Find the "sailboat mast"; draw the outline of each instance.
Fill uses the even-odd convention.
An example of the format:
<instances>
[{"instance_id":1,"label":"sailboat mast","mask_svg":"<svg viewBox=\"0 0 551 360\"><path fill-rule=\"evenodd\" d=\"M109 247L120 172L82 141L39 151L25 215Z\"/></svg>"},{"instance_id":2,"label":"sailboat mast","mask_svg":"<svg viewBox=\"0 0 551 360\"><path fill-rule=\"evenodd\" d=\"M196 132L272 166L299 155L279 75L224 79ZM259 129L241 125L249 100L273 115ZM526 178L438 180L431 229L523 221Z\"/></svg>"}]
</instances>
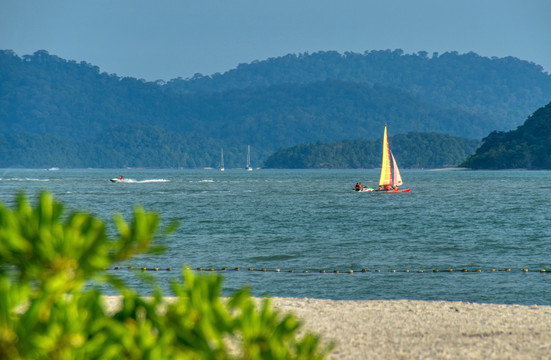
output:
<instances>
[{"instance_id":1,"label":"sailboat mast","mask_svg":"<svg viewBox=\"0 0 551 360\"><path fill-rule=\"evenodd\" d=\"M250 165L250 145L248 145L247 158L247 163L246 168L248 171L252 171L252 167Z\"/></svg>"},{"instance_id":2,"label":"sailboat mast","mask_svg":"<svg viewBox=\"0 0 551 360\"><path fill-rule=\"evenodd\" d=\"M222 147L221 150L221 156L219 169L220 171L224 171L225 170L224 166L223 149Z\"/></svg>"}]
</instances>

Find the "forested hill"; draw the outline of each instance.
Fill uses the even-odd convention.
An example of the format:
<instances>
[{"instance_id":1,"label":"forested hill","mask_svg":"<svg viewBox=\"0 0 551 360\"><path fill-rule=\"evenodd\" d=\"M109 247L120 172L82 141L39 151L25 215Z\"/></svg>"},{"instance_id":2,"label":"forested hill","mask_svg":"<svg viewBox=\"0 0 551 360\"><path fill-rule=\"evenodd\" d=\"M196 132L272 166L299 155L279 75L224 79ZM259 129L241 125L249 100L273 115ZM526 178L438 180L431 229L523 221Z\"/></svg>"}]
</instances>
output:
<instances>
[{"instance_id":1,"label":"forested hill","mask_svg":"<svg viewBox=\"0 0 551 360\"><path fill-rule=\"evenodd\" d=\"M381 166L382 150L382 139L376 140L364 140L344 141L329 143L303 144L279 150L268 158L265 163L266 168L287 168L304 169L327 168L376 168ZM401 168L437 168L458 166L468 155L473 153L480 142L479 141L433 133L409 133L394 136L389 138L389 142Z\"/></svg>"},{"instance_id":2,"label":"forested hill","mask_svg":"<svg viewBox=\"0 0 551 360\"><path fill-rule=\"evenodd\" d=\"M467 159L462 166L475 169L551 169L551 103L550 103L536 111L520 126L515 130L504 132L500 132L494 131L484 139L482 145L477 150L475 154Z\"/></svg>"},{"instance_id":3,"label":"forested hill","mask_svg":"<svg viewBox=\"0 0 551 360\"><path fill-rule=\"evenodd\" d=\"M401 89L428 102L450 108L462 109L471 113L493 119L495 126L494 130L507 130L515 128L524 119L536 109L551 100L551 76L543 71L541 66L512 57L499 58L495 57L489 58L480 56L475 53L460 54L456 52L434 53L430 55L422 50L416 54L405 54L401 49L393 50L367 51L362 54L350 52L342 54L334 51L297 54L293 54L240 65L236 68L225 73L206 76L199 74L190 79L175 79L167 83L166 87L182 93L224 91L234 89L265 87L270 85L288 83L299 83L306 84L330 79L370 84L380 84L384 86Z\"/></svg>"},{"instance_id":4,"label":"forested hill","mask_svg":"<svg viewBox=\"0 0 551 360\"><path fill-rule=\"evenodd\" d=\"M214 167L218 165L220 148L224 148L226 168L245 166L247 144L252 146L252 166L262 166L267 157L279 148L305 143L378 138L385 122L390 126L394 135L410 132L434 132L479 139L492 131L510 128L509 107L521 112L551 94L551 79L539 66L512 58L486 59L473 54L459 55L452 53L429 58L422 54L405 56L399 52L370 52L363 55L327 53L284 57L242 65L226 73L209 77L197 76L192 79L152 82L100 72L97 66L84 62L67 61L43 50L20 57L10 50L0 51L0 167L18 166L31 167ZM441 64L430 71L423 68L435 62ZM464 105L467 98L478 105ZM349 62L338 66L336 58ZM429 89L431 84L438 85L438 90ZM431 82L425 80L432 71ZM475 95L484 93L481 100Z\"/></svg>"}]
</instances>

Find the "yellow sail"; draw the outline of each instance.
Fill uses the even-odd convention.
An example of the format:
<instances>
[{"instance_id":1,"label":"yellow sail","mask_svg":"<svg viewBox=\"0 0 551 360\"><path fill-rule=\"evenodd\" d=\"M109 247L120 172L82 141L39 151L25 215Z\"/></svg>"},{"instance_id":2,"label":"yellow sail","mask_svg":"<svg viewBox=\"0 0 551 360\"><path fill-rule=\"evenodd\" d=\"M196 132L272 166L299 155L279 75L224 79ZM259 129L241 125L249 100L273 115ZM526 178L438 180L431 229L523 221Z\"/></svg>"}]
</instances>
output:
<instances>
[{"instance_id":1,"label":"yellow sail","mask_svg":"<svg viewBox=\"0 0 551 360\"><path fill-rule=\"evenodd\" d=\"M390 153L387 132L387 128L385 124L383 141L382 162L381 173L380 178L379 185L383 186L386 185L392 185L392 175L391 168Z\"/></svg>"}]
</instances>

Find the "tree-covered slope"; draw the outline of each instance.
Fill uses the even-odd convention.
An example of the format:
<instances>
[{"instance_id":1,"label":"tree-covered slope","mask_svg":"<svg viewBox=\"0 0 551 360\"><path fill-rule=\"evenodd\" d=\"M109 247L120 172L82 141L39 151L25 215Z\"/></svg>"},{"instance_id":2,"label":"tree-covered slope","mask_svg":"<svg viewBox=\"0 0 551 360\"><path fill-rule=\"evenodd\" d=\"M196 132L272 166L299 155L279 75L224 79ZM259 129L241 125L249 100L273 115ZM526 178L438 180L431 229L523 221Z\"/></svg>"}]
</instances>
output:
<instances>
[{"instance_id":1,"label":"tree-covered slope","mask_svg":"<svg viewBox=\"0 0 551 360\"><path fill-rule=\"evenodd\" d=\"M515 130L504 132L499 132L495 131L489 134L483 141L482 145L477 149L476 153L467 159L462 166L474 169L513 169L517 168L536 169L551 169L551 103L550 103L536 111L520 126Z\"/></svg>"},{"instance_id":2,"label":"tree-covered slope","mask_svg":"<svg viewBox=\"0 0 551 360\"><path fill-rule=\"evenodd\" d=\"M32 55L20 58L8 51L0 52L0 133L13 133L26 132L38 134L48 134L76 140L91 138L107 128L116 125L138 123L153 125L157 118L165 115L178 101L168 95L161 92L157 84L130 78L123 78L99 72L99 68L83 62L68 61L49 54L45 51L39 51Z\"/></svg>"},{"instance_id":3,"label":"tree-covered slope","mask_svg":"<svg viewBox=\"0 0 551 360\"><path fill-rule=\"evenodd\" d=\"M150 167L161 168L190 168L216 166L219 160L219 153L212 152L208 154L202 153L205 148L217 149L210 139L199 137L189 137L157 127L142 125L121 125L109 129L90 139L79 141L57 137L49 134L34 134L28 133L6 134L0 134L0 168L15 167L47 168L51 167L78 168L84 168L88 167L99 168ZM232 162L238 162L230 156L225 156ZM246 163L243 154L242 167Z\"/></svg>"},{"instance_id":4,"label":"tree-covered slope","mask_svg":"<svg viewBox=\"0 0 551 360\"><path fill-rule=\"evenodd\" d=\"M547 103L551 97L551 75L544 72L541 66L512 57L498 58L482 57L474 53L460 54L456 52L434 53L430 56L422 51L416 54L406 54L399 50L367 51L363 54L350 52L342 54L334 51L287 55L240 65L236 68L225 73L208 76L197 74L191 79L173 79L165 87L182 93L223 91L239 88L256 88L285 83L312 83L330 79L382 85L403 90L429 102L451 108L457 108L492 119L495 123L495 130L508 130L514 128L535 109Z\"/></svg>"},{"instance_id":5,"label":"tree-covered slope","mask_svg":"<svg viewBox=\"0 0 551 360\"><path fill-rule=\"evenodd\" d=\"M351 140L329 143L303 144L279 150L270 156L265 163L265 167L272 168L380 168L382 153L382 140ZM472 140L434 133L410 133L393 136L389 140L394 154L398 157L401 168L435 168L455 166L462 162L466 157L474 151L479 144L478 140Z\"/></svg>"}]
</instances>

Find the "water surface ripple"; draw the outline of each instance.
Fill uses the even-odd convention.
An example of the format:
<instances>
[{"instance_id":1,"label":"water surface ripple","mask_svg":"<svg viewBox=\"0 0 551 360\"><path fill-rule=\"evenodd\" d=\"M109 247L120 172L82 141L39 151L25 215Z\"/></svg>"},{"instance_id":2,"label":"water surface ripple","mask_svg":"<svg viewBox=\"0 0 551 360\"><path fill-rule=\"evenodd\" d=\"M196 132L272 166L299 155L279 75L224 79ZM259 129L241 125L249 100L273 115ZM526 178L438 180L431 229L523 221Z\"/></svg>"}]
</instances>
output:
<instances>
[{"instance_id":1,"label":"water surface ripple","mask_svg":"<svg viewBox=\"0 0 551 360\"><path fill-rule=\"evenodd\" d=\"M15 192L23 190L33 197L40 189L49 189L72 210L81 209L90 211L107 220L116 212L128 215L136 203L160 213L163 219L182 221L179 230L166 240L167 252L159 256L143 256L121 266L119 274L139 289L142 285L128 266L174 268L173 272L161 271L154 274L168 292L168 281L179 277L179 269L186 265L191 267L241 269L223 272L226 294L245 285L251 285L255 295L263 295L341 299L417 299L529 304L551 304L551 274L539 273L540 269L551 270L551 217L549 207L551 196L551 172L505 171L403 171L405 186L413 188L410 194L358 193L351 190L357 181L375 187L379 176L376 170L228 170L222 172L211 170L38 170L6 169L0 174L1 200L12 205ZM137 181L129 183L110 183L109 179L120 174ZM257 269L281 269L281 272L246 271L250 267ZM455 272L432 272L452 268ZM369 272L345 273L351 269ZM523 268L534 270L524 274Z\"/></svg>"}]
</instances>

